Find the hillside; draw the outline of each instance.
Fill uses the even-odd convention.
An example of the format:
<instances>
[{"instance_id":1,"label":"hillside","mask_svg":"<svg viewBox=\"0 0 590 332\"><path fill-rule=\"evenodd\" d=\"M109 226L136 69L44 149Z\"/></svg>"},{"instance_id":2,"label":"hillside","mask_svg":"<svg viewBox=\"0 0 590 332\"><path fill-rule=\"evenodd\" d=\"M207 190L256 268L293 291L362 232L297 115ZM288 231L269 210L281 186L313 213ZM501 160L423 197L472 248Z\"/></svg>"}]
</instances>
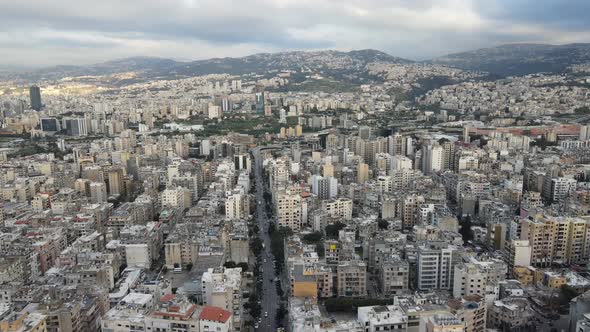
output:
<instances>
[{"instance_id":1,"label":"hillside","mask_svg":"<svg viewBox=\"0 0 590 332\"><path fill-rule=\"evenodd\" d=\"M437 64L446 65L460 69L476 71L483 71L503 76L519 76L533 73L546 72L555 73L564 71L570 65L590 62L590 44L546 45L548 44L510 44L500 46L453 54L433 59L431 62Z\"/></svg>"},{"instance_id":2,"label":"hillside","mask_svg":"<svg viewBox=\"0 0 590 332\"><path fill-rule=\"evenodd\" d=\"M148 57L135 57L86 66L60 66L25 72L14 72L3 76L13 79L27 81L56 80L66 77L95 76L131 72L136 72L136 80L167 79L175 79L203 75L225 73L235 75L252 74L264 74L275 71L292 70L307 72L319 73L333 78L354 81L367 72L367 65L373 63L403 64L412 63L407 59L397 58L376 50L363 50L344 52L327 50L308 52L300 51L276 53L263 53L237 58L217 58L187 62L181 62L167 59Z\"/></svg>"}]
</instances>

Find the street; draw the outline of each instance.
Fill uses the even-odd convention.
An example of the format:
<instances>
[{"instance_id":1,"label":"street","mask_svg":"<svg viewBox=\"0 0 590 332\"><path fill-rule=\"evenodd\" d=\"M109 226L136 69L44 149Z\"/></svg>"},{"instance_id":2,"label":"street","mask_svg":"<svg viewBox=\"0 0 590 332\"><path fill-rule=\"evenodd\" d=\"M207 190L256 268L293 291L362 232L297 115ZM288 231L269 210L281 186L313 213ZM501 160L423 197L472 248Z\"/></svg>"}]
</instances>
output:
<instances>
[{"instance_id":1,"label":"street","mask_svg":"<svg viewBox=\"0 0 590 332\"><path fill-rule=\"evenodd\" d=\"M265 207L265 202L263 197L264 191L264 185L262 171L262 161L258 149L253 149L254 163L254 169L256 188L255 187L256 217L260 230L260 238L264 244L264 248L261 254L262 258L261 263L261 272L263 283L262 287L263 291L261 309L262 307L261 322L257 331L276 331L278 324L276 317L276 313L280 303L281 299L278 297L274 280L275 276L275 270L273 261L274 257L271 251L271 240L268 231L269 222L273 222L267 218ZM265 313L268 313L268 317L265 317Z\"/></svg>"}]
</instances>

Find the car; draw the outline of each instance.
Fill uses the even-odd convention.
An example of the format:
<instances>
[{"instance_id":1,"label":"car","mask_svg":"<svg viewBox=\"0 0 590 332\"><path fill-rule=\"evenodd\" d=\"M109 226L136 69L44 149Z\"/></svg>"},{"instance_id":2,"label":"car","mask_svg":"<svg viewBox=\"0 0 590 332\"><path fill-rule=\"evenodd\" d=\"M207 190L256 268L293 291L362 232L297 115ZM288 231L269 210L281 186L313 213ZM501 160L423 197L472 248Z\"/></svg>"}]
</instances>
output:
<instances>
[{"instance_id":1,"label":"car","mask_svg":"<svg viewBox=\"0 0 590 332\"><path fill-rule=\"evenodd\" d=\"M259 327L258 323L257 325L256 323L254 326L255 329L258 329Z\"/></svg>"},{"instance_id":2,"label":"car","mask_svg":"<svg viewBox=\"0 0 590 332\"><path fill-rule=\"evenodd\" d=\"M265 312L264 315L266 317L268 317L268 312Z\"/></svg>"},{"instance_id":3,"label":"car","mask_svg":"<svg viewBox=\"0 0 590 332\"><path fill-rule=\"evenodd\" d=\"M265 259L262 261L265 263L268 261Z\"/></svg>"}]
</instances>

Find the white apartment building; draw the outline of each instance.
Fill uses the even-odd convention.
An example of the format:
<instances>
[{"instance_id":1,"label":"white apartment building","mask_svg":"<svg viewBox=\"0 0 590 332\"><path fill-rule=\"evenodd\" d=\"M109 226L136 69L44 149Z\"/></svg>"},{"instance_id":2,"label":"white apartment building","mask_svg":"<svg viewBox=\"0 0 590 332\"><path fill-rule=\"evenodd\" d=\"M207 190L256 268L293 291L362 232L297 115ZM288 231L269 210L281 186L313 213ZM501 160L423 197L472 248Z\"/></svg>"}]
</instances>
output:
<instances>
[{"instance_id":1,"label":"white apartment building","mask_svg":"<svg viewBox=\"0 0 590 332\"><path fill-rule=\"evenodd\" d=\"M242 287L241 268L211 268L204 272L201 279L202 289L203 304L207 306L214 306L226 310L231 313L233 321L231 324L236 331L240 330L242 315Z\"/></svg>"},{"instance_id":2,"label":"white apartment building","mask_svg":"<svg viewBox=\"0 0 590 332\"><path fill-rule=\"evenodd\" d=\"M418 246L417 279L417 286L419 290L451 289L453 285L453 269L455 264L456 248L452 246L442 243L429 243L431 244Z\"/></svg>"},{"instance_id":3,"label":"white apartment building","mask_svg":"<svg viewBox=\"0 0 590 332\"><path fill-rule=\"evenodd\" d=\"M278 192L275 202L276 202L276 213L277 223L279 227L287 227L291 229L295 232L298 232L302 226L302 200L300 195L290 190Z\"/></svg>"},{"instance_id":4,"label":"white apartment building","mask_svg":"<svg viewBox=\"0 0 590 332\"><path fill-rule=\"evenodd\" d=\"M343 220L352 220L353 201L347 198L340 198L338 199L330 200L324 202L323 209L329 217L338 219Z\"/></svg>"},{"instance_id":5,"label":"white apartment building","mask_svg":"<svg viewBox=\"0 0 590 332\"><path fill-rule=\"evenodd\" d=\"M388 306L377 306L359 307L357 311L357 319L365 329L363 330L366 332L387 331L394 332L398 331L401 332L405 332L407 328L407 317L401 308L395 305L390 305Z\"/></svg>"}]
</instances>

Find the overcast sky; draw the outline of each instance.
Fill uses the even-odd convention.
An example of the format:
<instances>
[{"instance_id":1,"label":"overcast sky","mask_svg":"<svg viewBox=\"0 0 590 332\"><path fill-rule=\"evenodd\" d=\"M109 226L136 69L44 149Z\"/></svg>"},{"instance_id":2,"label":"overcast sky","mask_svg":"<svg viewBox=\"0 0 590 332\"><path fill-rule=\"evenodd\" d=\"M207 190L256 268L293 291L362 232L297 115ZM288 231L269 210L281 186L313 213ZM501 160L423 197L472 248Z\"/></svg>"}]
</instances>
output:
<instances>
[{"instance_id":1,"label":"overcast sky","mask_svg":"<svg viewBox=\"0 0 590 332\"><path fill-rule=\"evenodd\" d=\"M454 52L517 42L553 43L590 42L590 0L234 0L0 0L0 66L36 67L60 64L87 64L131 56L155 56L186 60L193 60L214 57L241 56L259 52L271 52L287 50L330 49L344 50L370 48L382 50L392 55L415 59L425 59Z\"/></svg>"}]
</instances>

